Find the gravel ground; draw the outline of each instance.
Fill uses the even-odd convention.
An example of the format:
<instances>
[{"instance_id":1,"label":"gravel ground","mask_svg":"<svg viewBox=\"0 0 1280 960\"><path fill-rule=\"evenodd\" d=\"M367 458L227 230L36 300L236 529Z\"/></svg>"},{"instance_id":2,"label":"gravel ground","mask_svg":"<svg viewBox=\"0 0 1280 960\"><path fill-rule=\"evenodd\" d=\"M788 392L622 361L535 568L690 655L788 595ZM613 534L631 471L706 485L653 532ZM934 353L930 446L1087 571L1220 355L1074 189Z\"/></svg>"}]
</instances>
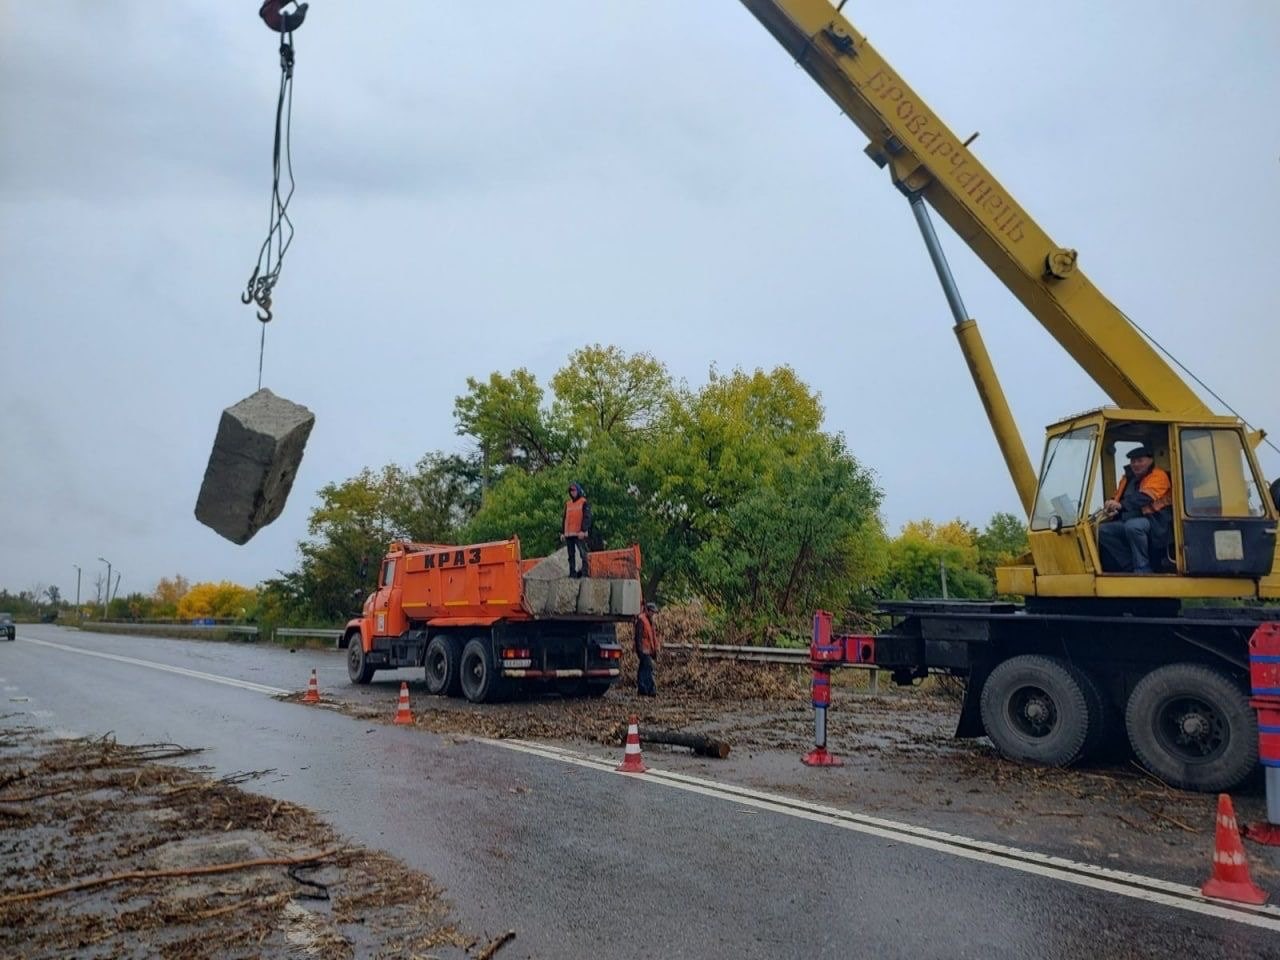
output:
<instances>
[{"instance_id":1,"label":"gravel ground","mask_svg":"<svg viewBox=\"0 0 1280 960\"><path fill-rule=\"evenodd\" d=\"M355 957L487 957L508 941L480 940L457 926L441 889L428 877L387 856L350 845L310 812L291 804L259 796L236 787L269 771L247 772L214 780L184 766L198 752L172 744L123 745L111 739L44 740L31 730L0 722L0 955L15 958L218 958L298 956L327 960Z\"/></svg>"}]
</instances>

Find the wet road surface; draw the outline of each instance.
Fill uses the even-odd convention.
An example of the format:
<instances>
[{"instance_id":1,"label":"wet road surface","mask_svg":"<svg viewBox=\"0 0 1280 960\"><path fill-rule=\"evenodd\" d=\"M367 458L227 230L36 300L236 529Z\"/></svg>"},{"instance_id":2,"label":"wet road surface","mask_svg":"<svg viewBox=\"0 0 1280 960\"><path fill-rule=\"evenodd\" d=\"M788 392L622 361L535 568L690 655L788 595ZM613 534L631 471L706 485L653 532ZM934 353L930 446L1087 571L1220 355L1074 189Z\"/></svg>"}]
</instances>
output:
<instances>
[{"instance_id":1,"label":"wet road surface","mask_svg":"<svg viewBox=\"0 0 1280 960\"><path fill-rule=\"evenodd\" d=\"M300 690L314 664L322 689L346 682L342 658L333 653L80 633L54 627L21 626L17 643L0 644L0 710L53 731L83 734L113 732L121 741L170 741L207 748L199 760L219 775L248 770L275 770L247 788L314 808L355 841L390 852L445 885L461 919L474 930L519 932L503 956L572 957L1082 957L1280 957L1280 912L1210 916L867 832L689 787L615 775L595 766L483 743L356 721L336 712L276 701L265 688ZM65 646L171 666L182 674L72 651ZM197 673L255 685L248 690Z\"/></svg>"}]
</instances>

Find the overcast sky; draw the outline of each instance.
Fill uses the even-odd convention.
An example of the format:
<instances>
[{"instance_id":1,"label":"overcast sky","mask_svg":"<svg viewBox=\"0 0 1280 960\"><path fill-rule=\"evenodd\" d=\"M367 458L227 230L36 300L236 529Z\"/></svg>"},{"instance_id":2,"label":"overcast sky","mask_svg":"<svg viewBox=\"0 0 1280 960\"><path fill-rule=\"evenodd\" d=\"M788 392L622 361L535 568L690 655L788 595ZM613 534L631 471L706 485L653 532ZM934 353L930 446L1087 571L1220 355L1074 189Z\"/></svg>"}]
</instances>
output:
<instances>
[{"instance_id":1,"label":"overcast sky","mask_svg":"<svg viewBox=\"0 0 1280 960\"><path fill-rule=\"evenodd\" d=\"M120 591L149 590L163 574L251 583L292 566L317 487L392 460L410 464L428 449L462 449L450 412L466 378L527 365L544 381L572 350L594 340L653 353L692 385L710 368L793 366L823 396L828 423L880 477L890 529L920 515L982 522L1018 504L953 337L949 315L905 201L862 153L865 139L735 0L314 3L296 42L294 241L267 336L265 386L314 410L318 419L285 514L246 546L235 547L195 521L192 512L220 411L256 388L258 322L238 300L266 226L277 42L256 17L257 2L7 2L0 3L0 586L56 583L73 596L77 562L90 583L103 555L124 572ZM1068 6L1011 0L857 0L846 12L960 137L979 129L975 152L1099 287L1256 423L1279 432L1280 5L1270 0L1083 0ZM940 224L969 311L978 318L1035 461L1046 423L1106 399L973 256ZM1280 457L1266 453L1266 473L1280 476Z\"/></svg>"}]
</instances>

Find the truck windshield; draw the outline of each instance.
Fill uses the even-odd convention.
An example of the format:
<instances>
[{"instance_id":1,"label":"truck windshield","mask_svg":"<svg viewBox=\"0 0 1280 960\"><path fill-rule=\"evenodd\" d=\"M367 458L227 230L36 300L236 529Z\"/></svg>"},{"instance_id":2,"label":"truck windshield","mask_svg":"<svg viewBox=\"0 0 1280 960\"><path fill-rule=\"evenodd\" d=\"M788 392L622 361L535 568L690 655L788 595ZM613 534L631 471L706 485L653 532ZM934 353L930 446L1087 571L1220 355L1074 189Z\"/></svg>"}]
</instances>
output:
<instances>
[{"instance_id":1,"label":"truck windshield","mask_svg":"<svg viewBox=\"0 0 1280 960\"><path fill-rule=\"evenodd\" d=\"M1080 520L1085 501L1098 433L1096 425L1076 429L1050 439L1047 445L1031 525L1032 530L1049 529L1051 516L1059 516L1064 527L1072 526Z\"/></svg>"}]
</instances>

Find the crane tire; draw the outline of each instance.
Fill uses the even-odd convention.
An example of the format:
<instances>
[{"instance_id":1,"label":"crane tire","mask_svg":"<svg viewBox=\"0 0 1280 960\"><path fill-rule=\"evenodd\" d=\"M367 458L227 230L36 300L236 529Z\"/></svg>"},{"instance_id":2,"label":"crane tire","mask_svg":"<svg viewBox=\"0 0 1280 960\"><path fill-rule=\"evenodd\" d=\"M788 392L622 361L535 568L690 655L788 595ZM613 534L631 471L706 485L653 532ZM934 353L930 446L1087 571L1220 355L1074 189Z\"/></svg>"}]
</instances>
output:
<instances>
[{"instance_id":1,"label":"crane tire","mask_svg":"<svg viewBox=\"0 0 1280 960\"><path fill-rule=\"evenodd\" d=\"M1125 707L1125 725L1133 751L1143 766L1166 783L1177 788L1211 793L1232 790L1249 777L1258 765L1258 732L1256 715L1243 688L1223 671L1197 663L1173 663L1153 669L1136 684Z\"/></svg>"},{"instance_id":2,"label":"crane tire","mask_svg":"<svg viewBox=\"0 0 1280 960\"><path fill-rule=\"evenodd\" d=\"M1019 655L999 663L986 679L980 697L980 711L986 733L1000 752L1010 759L1051 766L1066 766L1080 758L1088 742L1092 719L1089 701L1077 672L1061 660L1039 655Z\"/></svg>"}]
</instances>

